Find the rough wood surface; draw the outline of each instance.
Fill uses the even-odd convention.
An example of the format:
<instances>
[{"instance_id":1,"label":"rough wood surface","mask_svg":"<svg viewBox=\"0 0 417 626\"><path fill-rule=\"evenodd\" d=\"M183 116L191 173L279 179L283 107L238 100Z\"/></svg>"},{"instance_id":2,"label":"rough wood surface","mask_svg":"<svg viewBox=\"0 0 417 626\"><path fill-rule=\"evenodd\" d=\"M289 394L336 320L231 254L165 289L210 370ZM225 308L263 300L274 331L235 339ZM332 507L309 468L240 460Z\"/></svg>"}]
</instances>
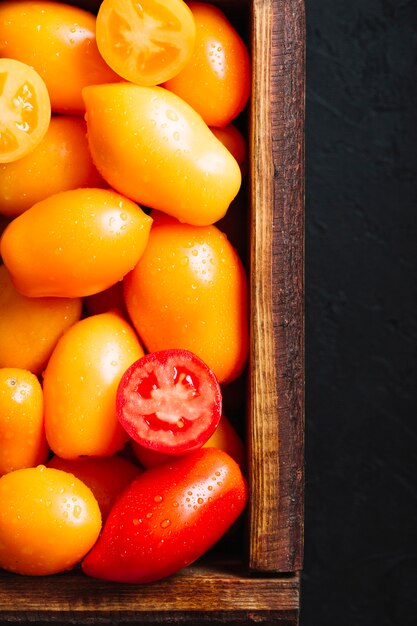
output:
<instances>
[{"instance_id":1,"label":"rough wood surface","mask_svg":"<svg viewBox=\"0 0 417 626\"><path fill-rule=\"evenodd\" d=\"M249 566L253 571L274 572L293 571L301 568L302 554L304 379L304 348L303 339L304 317L303 282L304 221L304 190L303 171L304 149L304 68L305 43L304 4L302 0L254 0L252 26L253 68L253 91L251 113L252 144L251 165L251 302L252 306L249 425L251 500L249 518Z\"/></svg>"}]
</instances>

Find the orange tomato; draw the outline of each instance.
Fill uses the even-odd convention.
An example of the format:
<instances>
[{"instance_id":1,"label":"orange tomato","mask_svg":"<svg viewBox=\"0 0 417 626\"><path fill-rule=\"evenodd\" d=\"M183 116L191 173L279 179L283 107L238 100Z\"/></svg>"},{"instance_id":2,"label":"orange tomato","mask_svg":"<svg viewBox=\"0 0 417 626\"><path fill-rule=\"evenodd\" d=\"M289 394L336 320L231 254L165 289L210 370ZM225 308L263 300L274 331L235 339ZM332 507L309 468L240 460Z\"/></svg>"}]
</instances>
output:
<instances>
[{"instance_id":1,"label":"orange tomato","mask_svg":"<svg viewBox=\"0 0 417 626\"><path fill-rule=\"evenodd\" d=\"M202 447L209 447L221 449L227 453L242 467L245 465L245 448L242 440L226 416L223 415L215 432ZM172 460L172 456L147 448L132 440L131 445L134 455L145 469L154 467L167 460Z\"/></svg>"},{"instance_id":2,"label":"orange tomato","mask_svg":"<svg viewBox=\"0 0 417 626\"><path fill-rule=\"evenodd\" d=\"M44 0L25 0L5 1L0 4L0 56L13 58L32 66L44 80L48 90L53 112L83 114L84 107L81 95L82 88L87 85L112 81L121 79L106 65L97 48L95 34L95 16L87 11L69 4Z\"/></svg>"},{"instance_id":3,"label":"orange tomato","mask_svg":"<svg viewBox=\"0 0 417 626\"><path fill-rule=\"evenodd\" d=\"M82 311L82 300L78 298L29 298L16 291L6 267L1 264L0 269L0 367L12 367L26 369L35 374L41 374L59 338L69 327L80 319Z\"/></svg>"},{"instance_id":4,"label":"orange tomato","mask_svg":"<svg viewBox=\"0 0 417 626\"><path fill-rule=\"evenodd\" d=\"M48 128L51 115L51 107L48 93L45 83L36 71L28 65L14 59L6 58L0 58L0 163L6 163L15 161L30 153L41 141ZM0 21L1 19L1 6L0 8Z\"/></svg>"},{"instance_id":5,"label":"orange tomato","mask_svg":"<svg viewBox=\"0 0 417 626\"><path fill-rule=\"evenodd\" d=\"M152 220L136 204L111 190L86 188L61 192L48 197L34 205L11 222L3 233L0 245L1 255L17 290L29 297L53 296L66 297L78 297L102 291L121 279L138 261L146 245Z\"/></svg>"},{"instance_id":6,"label":"orange tomato","mask_svg":"<svg viewBox=\"0 0 417 626\"><path fill-rule=\"evenodd\" d=\"M63 458L73 459L84 455L91 456L110 456L122 448L129 437L117 421L115 402L117 386L125 370L144 354L143 350L132 327L118 313L110 312L85 318L74 325L61 337L49 360L44 376L43 387L44 391L46 436L50 447L54 453Z\"/></svg>"},{"instance_id":7,"label":"orange tomato","mask_svg":"<svg viewBox=\"0 0 417 626\"><path fill-rule=\"evenodd\" d=\"M249 53L243 40L221 9L208 3L190 1L189 6L195 19L196 29L196 41L193 54L188 64L175 77L164 83L165 87L183 98L200 114L209 126L224 126L234 119L244 108L249 98L251 74Z\"/></svg>"},{"instance_id":8,"label":"orange tomato","mask_svg":"<svg viewBox=\"0 0 417 626\"><path fill-rule=\"evenodd\" d=\"M247 146L245 137L242 133L234 124L231 123L223 127L211 127L211 129L214 134L232 154L240 166L242 171L243 170L247 155Z\"/></svg>"},{"instance_id":9,"label":"orange tomato","mask_svg":"<svg viewBox=\"0 0 417 626\"><path fill-rule=\"evenodd\" d=\"M183 222L199 225L211 224L222 217L240 188L241 180L240 168L230 153L208 128L199 115L186 103L174 94L160 87L145 87L126 83L109 85L91 86L83 90L86 105L88 136L93 159L99 171L111 186L128 197L146 206L166 212Z\"/></svg>"},{"instance_id":10,"label":"orange tomato","mask_svg":"<svg viewBox=\"0 0 417 626\"><path fill-rule=\"evenodd\" d=\"M95 543L101 530L101 516L97 501L88 487L73 475L59 470L40 465L35 468L27 468L13 471L0 478L0 567L15 573L34 576L42 576L57 573L71 568L82 559Z\"/></svg>"},{"instance_id":11,"label":"orange tomato","mask_svg":"<svg viewBox=\"0 0 417 626\"><path fill-rule=\"evenodd\" d=\"M142 472L141 468L121 456L115 455L110 457L100 458L63 459L55 455L48 461L47 466L74 474L78 478L90 488L96 499L100 508L103 522L104 522L117 498L128 484Z\"/></svg>"},{"instance_id":12,"label":"orange tomato","mask_svg":"<svg viewBox=\"0 0 417 626\"><path fill-rule=\"evenodd\" d=\"M132 0L103 0L98 11L96 35L98 48L106 62L115 72L128 81L147 86L156 85L172 77L181 70L190 58L193 51L195 38L195 27L193 15L183 0L143 0L139 3Z\"/></svg>"},{"instance_id":13,"label":"orange tomato","mask_svg":"<svg viewBox=\"0 0 417 626\"><path fill-rule=\"evenodd\" d=\"M220 382L229 382L239 375L245 363L248 351L247 296L247 280L240 258L223 233L214 226L200 227L177 223L161 223L151 230L148 245L141 259L132 272L125 277L125 297L128 313L144 344L150 352L170 348L183 348L195 353L213 370Z\"/></svg>"},{"instance_id":14,"label":"orange tomato","mask_svg":"<svg viewBox=\"0 0 417 626\"><path fill-rule=\"evenodd\" d=\"M47 131L40 143L26 156L14 162L0 164L0 213L6 216L14 217L22 213L37 202L57 192L82 187L101 187L106 185L93 164L89 150L86 135L86 124L82 118L62 115L52 117Z\"/></svg>"},{"instance_id":15,"label":"orange tomato","mask_svg":"<svg viewBox=\"0 0 417 626\"><path fill-rule=\"evenodd\" d=\"M43 405L43 394L41 386L37 377L27 370L15 368L0 368L0 476L14 470L38 465L46 460L48 452L44 428Z\"/></svg>"}]
</instances>

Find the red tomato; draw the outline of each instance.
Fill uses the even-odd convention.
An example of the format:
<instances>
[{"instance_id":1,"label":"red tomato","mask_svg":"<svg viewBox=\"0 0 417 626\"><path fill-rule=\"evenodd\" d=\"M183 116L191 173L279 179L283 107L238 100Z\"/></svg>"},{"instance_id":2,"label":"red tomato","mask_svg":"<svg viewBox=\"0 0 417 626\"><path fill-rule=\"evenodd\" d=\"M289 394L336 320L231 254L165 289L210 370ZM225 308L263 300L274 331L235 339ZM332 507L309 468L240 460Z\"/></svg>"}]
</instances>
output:
<instances>
[{"instance_id":1,"label":"red tomato","mask_svg":"<svg viewBox=\"0 0 417 626\"><path fill-rule=\"evenodd\" d=\"M121 582L145 583L161 579L178 571L196 560L219 540L241 514L247 502L248 492L246 482L239 467L233 459L223 451L213 448L204 448L143 472L122 494L112 509L99 540L81 564L85 574L99 578Z\"/></svg>"},{"instance_id":2,"label":"red tomato","mask_svg":"<svg viewBox=\"0 0 417 626\"><path fill-rule=\"evenodd\" d=\"M189 6L195 19L196 29L196 42L192 57L183 70L163 85L178 95L190 104L203 118L209 126L225 126L241 112L248 101L250 90L250 59L246 45L234 27L219 8L208 3L190 1Z\"/></svg>"},{"instance_id":3,"label":"red tomato","mask_svg":"<svg viewBox=\"0 0 417 626\"><path fill-rule=\"evenodd\" d=\"M118 419L132 439L146 448L169 454L181 454L199 448L208 440L215 430L221 418L222 403L220 386L214 374L201 359L187 350L171 349L151 353L144 356L130 366L121 379L118 388L116 399Z\"/></svg>"}]
</instances>

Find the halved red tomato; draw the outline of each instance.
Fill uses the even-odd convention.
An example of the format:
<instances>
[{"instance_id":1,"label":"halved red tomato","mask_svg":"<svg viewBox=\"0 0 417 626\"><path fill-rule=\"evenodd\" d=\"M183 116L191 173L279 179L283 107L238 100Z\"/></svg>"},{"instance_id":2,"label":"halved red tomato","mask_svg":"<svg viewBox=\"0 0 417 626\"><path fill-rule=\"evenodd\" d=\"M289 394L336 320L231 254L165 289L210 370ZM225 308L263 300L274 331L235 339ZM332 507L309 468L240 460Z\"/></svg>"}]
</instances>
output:
<instances>
[{"instance_id":1,"label":"halved red tomato","mask_svg":"<svg viewBox=\"0 0 417 626\"><path fill-rule=\"evenodd\" d=\"M190 58L194 47L195 37L195 23L190 8L181 0L142 0L138 2L131 0L103 0L97 16L96 29L97 45L101 54L109 66L124 79L145 86L154 86L175 76L183 68Z\"/></svg>"},{"instance_id":2,"label":"halved red tomato","mask_svg":"<svg viewBox=\"0 0 417 626\"><path fill-rule=\"evenodd\" d=\"M169 349L150 353L139 359L128 368L119 383L116 400L118 419L132 439L146 448L169 454L182 454L199 448L208 440L215 430L220 420L222 412L222 399L220 386L214 374L206 364L192 352L181 349Z\"/></svg>"}]
</instances>

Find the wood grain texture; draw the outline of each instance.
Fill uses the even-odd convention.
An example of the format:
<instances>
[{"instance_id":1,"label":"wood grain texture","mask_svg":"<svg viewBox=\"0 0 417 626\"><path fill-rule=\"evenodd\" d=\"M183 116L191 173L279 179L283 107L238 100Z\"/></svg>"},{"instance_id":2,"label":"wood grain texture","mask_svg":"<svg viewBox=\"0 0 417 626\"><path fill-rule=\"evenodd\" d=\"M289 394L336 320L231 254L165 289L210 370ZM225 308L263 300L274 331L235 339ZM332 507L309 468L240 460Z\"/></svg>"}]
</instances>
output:
<instances>
[{"instance_id":1,"label":"wood grain texture","mask_svg":"<svg viewBox=\"0 0 417 626\"><path fill-rule=\"evenodd\" d=\"M274 572L293 571L301 568L302 556L304 381L304 301L303 297L304 221L304 67L305 45L304 3L300 0L254 0L252 19L253 80L251 114L251 343L249 423L251 498L249 517L249 566L252 571Z\"/></svg>"}]
</instances>

